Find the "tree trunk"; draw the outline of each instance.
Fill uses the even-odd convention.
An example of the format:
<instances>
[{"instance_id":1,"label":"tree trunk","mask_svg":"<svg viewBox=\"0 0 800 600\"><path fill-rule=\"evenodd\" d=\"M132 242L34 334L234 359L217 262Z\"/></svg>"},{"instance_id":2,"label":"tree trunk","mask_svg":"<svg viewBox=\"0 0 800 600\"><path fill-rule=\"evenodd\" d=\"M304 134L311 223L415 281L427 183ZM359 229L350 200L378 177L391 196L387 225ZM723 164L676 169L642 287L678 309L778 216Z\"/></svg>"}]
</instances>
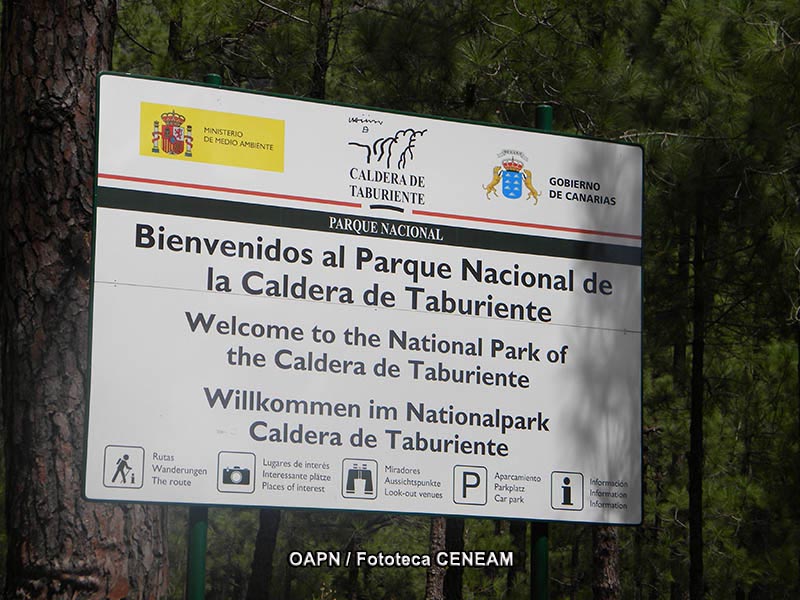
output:
<instances>
[{"instance_id":1,"label":"tree trunk","mask_svg":"<svg viewBox=\"0 0 800 600\"><path fill-rule=\"evenodd\" d=\"M166 590L167 565L163 510L140 505L85 503L81 493L87 365L90 252L96 75L109 67L116 15L112 0L8 0L3 3L0 120L0 237L0 313L2 320L2 389L7 445L8 570L5 597L111 600L157 598Z\"/></svg>"},{"instance_id":2,"label":"tree trunk","mask_svg":"<svg viewBox=\"0 0 800 600\"><path fill-rule=\"evenodd\" d=\"M527 522L520 520L511 520L509 527L509 531L511 539L511 544L515 557L514 563L507 572L506 597L511 597L513 591L519 577L524 575L527 561L526 540Z\"/></svg>"},{"instance_id":3,"label":"tree trunk","mask_svg":"<svg viewBox=\"0 0 800 600\"><path fill-rule=\"evenodd\" d=\"M281 513L279 509L260 509L259 514L259 528L256 538L250 577L247 594L247 600L270 600L270 591L273 575L273 560Z\"/></svg>"},{"instance_id":4,"label":"tree trunk","mask_svg":"<svg viewBox=\"0 0 800 600\"><path fill-rule=\"evenodd\" d=\"M310 97L320 99L325 99L326 89L326 80L329 63L329 51L331 18L333 6L333 0L320 0L320 9L316 33L315 56L312 75L311 88L309 93Z\"/></svg>"},{"instance_id":5,"label":"tree trunk","mask_svg":"<svg viewBox=\"0 0 800 600\"><path fill-rule=\"evenodd\" d=\"M347 600L358 600L359 594L358 580L359 572L357 561L352 561L348 569L346 596ZM356 552L360 551L360 536L358 532L354 531L349 541L347 550L351 553L350 556L355 556ZM365 565L364 571L366 579L369 568Z\"/></svg>"},{"instance_id":6,"label":"tree trunk","mask_svg":"<svg viewBox=\"0 0 800 600\"><path fill-rule=\"evenodd\" d=\"M796 342L798 353L798 357L796 366L797 372L798 391L797 402L797 429L798 439L800 439L800 321L795 321ZM795 593L800 595L800 529L797 529L795 534L797 538L796 551L796 564L795 587ZM795 502L795 515L799 516L800 508ZM800 519L796 518L795 522L799 522Z\"/></svg>"},{"instance_id":7,"label":"tree trunk","mask_svg":"<svg viewBox=\"0 0 800 600\"><path fill-rule=\"evenodd\" d=\"M580 571L580 550L582 534L573 537L570 562L570 571L569 584L568 588L570 593L570 600L576 600L579 592L582 578Z\"/></svg>"},{"instance_id":8,"label":"tree trunk","mask_svg":"<svg viewBox=\"0 0 800 600\"><path fill-rule=\"evenodd\" d=\"M465 548L464 541L464 534L465 524L463 518L447 518L445 525L445 541L446 551L451 552L463 552ZM462 600L463 596L463 566L451 566L446 569L443 586L444 596L445 600Z\"/></svg>"},{"instance_id":9,"label":"tree trunk","mask_svg":"<svg viewBox=\"0 0 800 600\"><path fill-rule=\"evenodd\" d=\"M691 261L691 213L681 210L679 226L679 240L675 304L676 335L673 347L673 369L672 373L676 398L683 399L689 398L687 359L688 335L688 312L691 301L690 265ZM670 585L670 600L679 600L683 598L686 585L686 574L683 560L678 556L677 547L670 548L670 570L672 575ZM671 457L670 478L674 476L683 457L683 453L673 450ZM660 530L660 512L655 510L655 518L654 539ZM660 574L656 572L652 579L654 591L659 588ZM657 489L657 498L662 498L662 489ZM657 484L660 488L662 484L660 478Z\"/></svg>"},{"instance_id":10,"label":"tree trunk","mask_svg":"<svg viewBox=\"0 0 800 600\"><path fill-rule=\"evenodd\" d=\"M176 66L183 58L182 40L183 18L183 11L182 4L174 8L174 13L169 21L168 34L167 55L172 64L171 66L173 70L176 70Z\"/></svg>"},{"instance_id":11,"label":"tree trunk","mask_svg":"<svg viewBox=\"0 0 800 600\"><path fill-rule=\"evenodd\" d=\"M431 565L427 570L425 596L425 600L444 600L444 586L445 568L437 565L435 559L436 552L444 551L446 546L446 534L445 517L432 517L430 531L430 554L434 559Z\"/></svg>"},{"instance_id":12,"label":"tree trunk","mask_svg":"<svg viewBox=\"0 0 800 600\"><path fill-rule=\"evenodd\" d=\"M594 600L616 600L620 598L619 553L618 535L616 528L612 526L599 525L594 527L592 531L593 559L593 575L592 588Z\"/></svg>"},{"instance_id":13,"label":"tree trunk","mask_svg":"<svg viewBox=\"0 0 800 600\"><path fill-rule=\"evenodd\" d=\"M704 435L703 423L704 411L704 362L707 284L705 277L705 263L704 250L705 240L704 195L698 192L695 207L695 233L693 258L694 272L692 322L692 366L690 386L690 432L689 473L689 553L690 557L689 590L691 600L700 600L704 595L703 536L703 501Z\"/></svg>"}]
</instances>

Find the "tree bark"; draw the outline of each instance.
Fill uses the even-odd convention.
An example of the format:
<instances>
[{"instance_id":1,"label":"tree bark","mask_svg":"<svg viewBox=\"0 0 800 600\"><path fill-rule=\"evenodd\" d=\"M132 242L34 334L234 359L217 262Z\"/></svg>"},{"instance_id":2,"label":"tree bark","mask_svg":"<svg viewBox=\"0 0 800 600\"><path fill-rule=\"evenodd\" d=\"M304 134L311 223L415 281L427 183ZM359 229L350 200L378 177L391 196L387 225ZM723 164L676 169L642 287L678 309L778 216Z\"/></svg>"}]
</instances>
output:
<instances>
[{"instance_id":1,"label":"tree bark","mask_svg":"<svg viewBox=\"0 0 800 600\"><path fill-rule=\"evenodd\" d=\"M619 571L619 551L618 536L616 528L612 526L599 525L592 528L593 538L593 575L592 588L594 600L617 600L620 596L621 589Z\"/></svg>"},{"instance_id":2,"label":"tree bark","mask_svg":"<svg viewBox=\"0 0 800 600\"><path fill-rule=\"evenodd\" d=\"M687 360L689 308L691 304L690 264L691 260L691 212L681 211L679 225L677 277L675 288L675 300L676 306L673 319L676 323L676 335L673 347L673 366L672 373L676 398L688 398L691 405L688 382ZM678 600L683 598L686 587L686 572L683 562L678 555L678 549L673 547L670 551L670 568L672 575L670 585L670 600ZM683 458L683 454L674 449L671 456L671 472L673 476ZM654 538L661 532L659 511L655 511L655 519ZM657 591L660 574L656 572L653 578L653 589ZM660 488L657 492L658 499L662 496Z\"/></svg>"},{"instance_id":3,"label":"tree bark","mask_svg":"<svg viewBox=\"0 0 800 600\"><path fill-rule=\"evenodd\" d=\"M800 440L800 321L795 321L795 342L797 345L797 436ZM795 536L797 544L794 548L799 548L795 557L797 567L794 584L796 593L800 593L800 530L796 530ZM796 517L800 517L800 507L795 503L794 508ZM800 521L800 518L796 518L795 522Z\"/></svg>"},{"instance_id":4,"label":"tree bark","mask_svg":"<svg viewBox=\"0 0 800 600\"><path fill-rule=\"evenodd\" d=\"M158 598L166 589L167 565L163 510L140 505L88 503L82 499L81 480L84 446L85 389L88 360L88 324L96 75L109 67L116 16L113 0L8 0L3 3L0 120L0 265L0 313L2 320L2 393L7 440L8 598L88 599L107 600Z\"/></svg>"},{"instance_id":5,"label":"tree bark","mask_svg":"<svg viewBox=\"0 0 800 600\"><path fill-rule=\"evenodd\" d=\"M693 262L694 270L692 324L692 365L690 387L690 448L688 465L689 469L689 553L690 557L689 580L689 594L691 600L700 600L704 595L703 534L703 489L704 457L704 363L707 283L705 279L705 238L704 195L698 192L695 207L695 232Z\"/></svg>"},{"instance_id":6,"label":"tree bark","mask_svg":"<svg viewBox=\"0 0 800 600\"><path fill-rule=\"evenodd\" d=\"M433 560L431 566L427 568L425 596L425 600L444 600L444 586L445 568L437 565L435 560ZM445 517L432 517L430 531L430 554L433 558L437 552L444 551L446 547L446 534Z\"/></svg>"},{"instance_id":7,"label":"tree bark","mask_svg":"<svg viewBox=\"0 0 800 600\"><path fill-rule=\"evenodd\" d=\"M445 524L445 547L447 552L463 552L465 548L464 539L465 522L463 518L455 518L447 518ZM451 566L446 569L443 585L443 591L445 600L462 600L463 596L463 566Z\"/></svg>"},{"instance_id":8,"label":"tree bark","mask_svg":"<svg viewBox=\"0 0 800 600\"><path fill-rule=\"evenodd\" d=\"M320 0L320 9L317 26L315 45L315 56L312 74L311 87L309 94L311 98L325 99L326 89L326 78L330 60L329 55L330 31L333 2L332 0Z\"/></svg>"},{"instance_id":9,"label":"tree bark","mask_svg":"<svg viewBox=\"0 0 800 600\"><path fill-rule=\"evenodd\" d=\"M250 579L247 594L247 600L269 600L273 569L273 560L281 513L279 509L260 509L259 514L259 529L256 537Z\"/></svg>"},{"instance_id":10,"label":"tree bark","mask_svg":"<svg viewBox=\"0 0 800 600\"><path fill-rule=\"evenodd\" d=\"M511 539L511 543L515 557L514 564L509 569L507 573L506 596L511 597L513 591L520 577L524 575L527 562L526 540L527 522L520 520L510 520L509 529Z\"/></svg>"},{"instance_id":11,"label":"tree bark","mask_svg":"<svg viewBox=\"0 0 800 600\"><path fill-rule=\"evenodd\" d=\"M346 593L345 597L349 600L358 600L359 596L359 588L358 583L359 569L357 561L351 561L348 571ZM361 538L360 534L354 531L348 543L347 550L353 556L360 550ZM365 581L369 571L368 566L365 566L364 572L365 574Z\"/></svg>"},{"instance_id":12,"label":"tree bark","mask_svg":"<svg viewBox=\"0 0 800 600\"><path fill-rule=\"evenodd\" d=\"M183 25L183 11L182 6L178 6L174 9L175 13L169 21L168 34L167 55L172 63L171 67L175 70L175 66L183 59L183 51L181 42Z\"/></svg>"}]
</instances>

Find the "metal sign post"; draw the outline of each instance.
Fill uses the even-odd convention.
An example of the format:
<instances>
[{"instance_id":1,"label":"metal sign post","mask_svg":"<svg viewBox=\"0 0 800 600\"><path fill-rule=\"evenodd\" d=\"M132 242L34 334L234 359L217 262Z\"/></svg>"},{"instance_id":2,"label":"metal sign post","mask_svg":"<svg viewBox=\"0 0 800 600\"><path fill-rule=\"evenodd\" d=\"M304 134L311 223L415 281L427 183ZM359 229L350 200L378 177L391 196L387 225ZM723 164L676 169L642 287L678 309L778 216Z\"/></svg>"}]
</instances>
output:
<instances>
[{"instance_id":1,"label":"metal sign post","mask_svg":"<svg viewBox=\"0 0 800 600\"><path fill-rule=\"evenodd\" d=\"M549 524L545 521L534 521L531 525L531 588L533 600L549 600ZM538 105L535 111L535 128L544 131L551 131L553 122L553 110L551 105Z\"/></svg>"},{"instance_id":2,"label":"metal sign post","mask_svg":"<svg viewBox=\"0 0 800 600\"><path fill-rule=\"evenodd\" d=\"M206 564L208 518L208 508L204 506L190 506L189 513L187 557L186 600L204 600Z\"/></svg>"}]
</instances>

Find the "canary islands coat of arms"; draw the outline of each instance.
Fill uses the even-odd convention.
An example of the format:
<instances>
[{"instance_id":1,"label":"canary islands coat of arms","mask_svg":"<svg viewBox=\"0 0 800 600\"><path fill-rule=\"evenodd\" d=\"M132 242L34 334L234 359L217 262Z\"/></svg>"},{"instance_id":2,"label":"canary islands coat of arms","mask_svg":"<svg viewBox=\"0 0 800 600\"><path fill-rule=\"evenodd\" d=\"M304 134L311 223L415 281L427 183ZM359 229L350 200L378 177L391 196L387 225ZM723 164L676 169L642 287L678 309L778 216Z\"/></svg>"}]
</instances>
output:
<instances>
[{"instance_id":1,"label":"canary islands coat of arms","mask_svg":"<svg viewBox=\"0 0 800 600\"><path fill-rule=\"evenodd\" d=\"M152 137L152 152L157 154L163 152L170 155L191 157L193 143L192 128L191 124L184 127L186 118L174 110L160 114L162 123L155 120Z\"/></svg>"},{"instance_id":2,"label":"canary islands coat of arms","mask_svg":"<svg viewBox=\"0 0 800 600\"><path fill-rule=\"evenodd\" d=\"M491 194L498 198L498 184L504 197L511 200L520 199L523 193L523 187L527 190L526 200L533 198L534 205L538 203L539 193L533 185L531 169L525 169L524 155L516 154L502 159L501 164L493 167L493 173L491 181L487 184L482 186L486 193L487 200Z\"/></svg>"}]
</instances>

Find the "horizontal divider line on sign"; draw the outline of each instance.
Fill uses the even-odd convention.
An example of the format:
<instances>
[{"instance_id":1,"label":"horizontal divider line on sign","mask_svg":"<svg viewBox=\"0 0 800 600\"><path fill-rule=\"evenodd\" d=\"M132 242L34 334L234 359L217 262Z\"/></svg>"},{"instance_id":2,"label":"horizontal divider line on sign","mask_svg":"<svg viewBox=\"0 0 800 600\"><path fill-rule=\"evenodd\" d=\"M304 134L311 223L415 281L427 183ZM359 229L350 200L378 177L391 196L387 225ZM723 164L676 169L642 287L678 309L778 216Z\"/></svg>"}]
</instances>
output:
<instances>
[{"instance_id":1,"label":"horizontal divider line on sign","mask_svg":"<svg viewBox=\"0 0 800 600\"><path fill-rule=\"evenodd\" d=\"M362 208L362 204L354 202L315 198L236 188L206 185L138 177L101 173L98 178L183 188L212 191L259 197L263 197L354 208ZM560 226L520 221L515 221L468 215L461 215L416 209L412 210L412 214L423 216L430 216L440 218L509 226L592 235L600 237L608 237L641 241L641 235ZM389 207L379 206L384 209Z\"/></svg>"},{"instance_id":2,"label":"horizontal divider line on sign","mask_svg":"<svg viewBox=\"0 0 800 600\"><path fill-rule=\"evenodd\" d=\"M96 203L98 207L132 211L299 229L358 237L399 240L430 244L511 252L526 255L535 255L637 266L642 264L642 247L489 230L385 218L368 215L357 215L283 206L274 206L112 187L98 186L96 193Z\"/></svg>"},{"instance_id":3,"label":"horizontal divider line on sign","mask_svg":"<svg viewBox=\"0 0 800 600\"><path fill-rule=\"evenodd\" d=\"M361 203L307 197L235 188L198 184L120 175L103 173L99 173L97 178L166 186L200 190L212 191L243 195L281 199L320 204L358 208L362 207Z\"/></svg>"}]
</instances>

